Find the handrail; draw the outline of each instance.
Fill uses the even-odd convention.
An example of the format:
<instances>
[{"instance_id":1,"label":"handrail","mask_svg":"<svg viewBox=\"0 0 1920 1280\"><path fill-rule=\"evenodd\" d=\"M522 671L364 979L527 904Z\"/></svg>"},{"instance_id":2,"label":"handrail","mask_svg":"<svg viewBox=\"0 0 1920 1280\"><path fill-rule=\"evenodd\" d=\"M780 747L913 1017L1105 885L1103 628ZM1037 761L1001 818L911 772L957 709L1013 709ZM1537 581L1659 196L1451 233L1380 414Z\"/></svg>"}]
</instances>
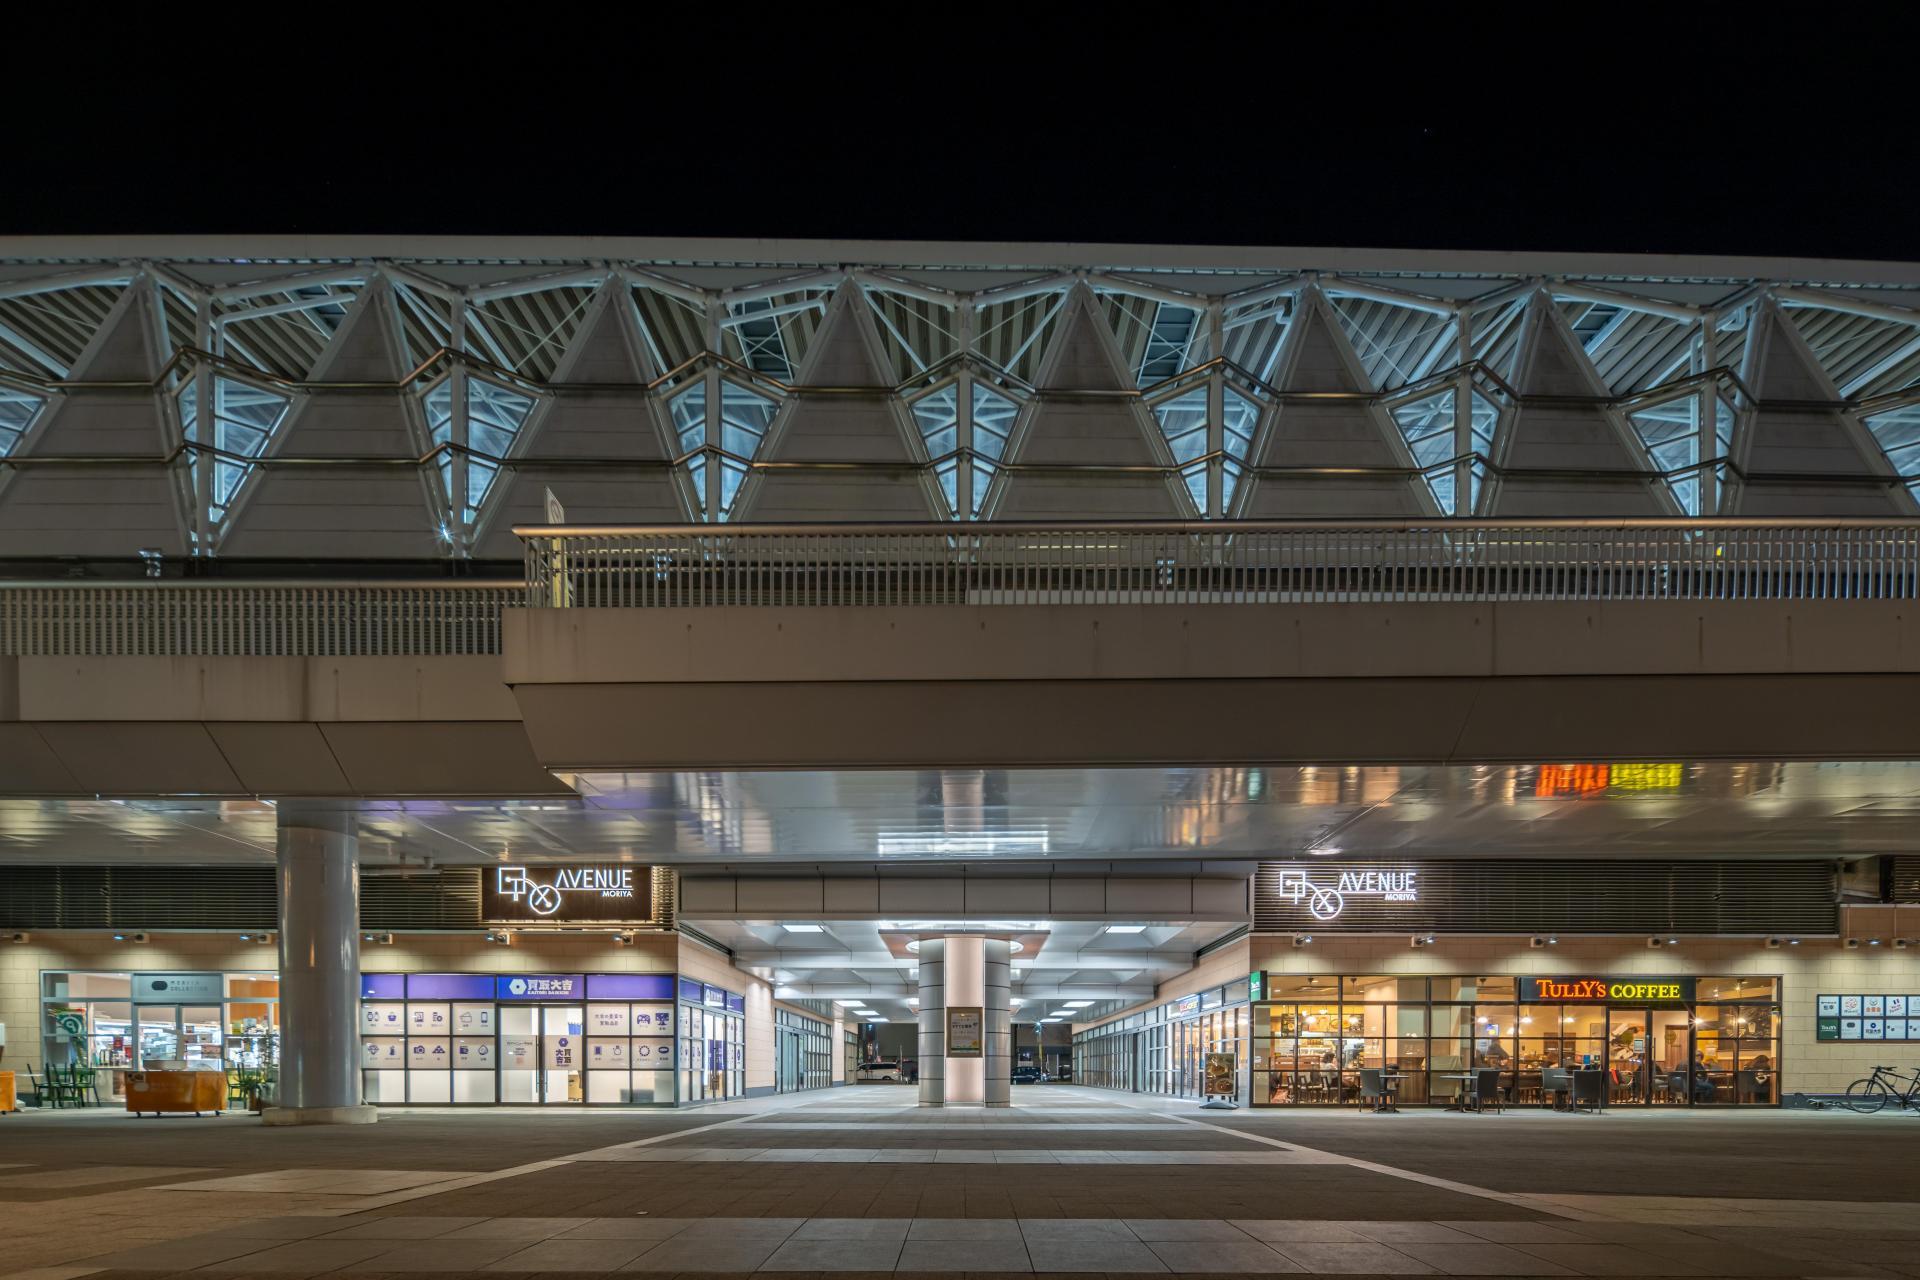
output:
<instances>
[{"instance_id":1,"label":"handrail","mask_svg":"<svg viewBox=\"0 0 1920 1280\"><path fill-rule=\"evenodd\" d=\"M0 583L0 655L26 657L169 657L487 656L501 652L500 622L503 611L525 600L525 586L512 581L318 581L139 580L121 583L61 581Z\"/></svg>"},{"instance_id":2,"label":"handrail","mask_svg":"<svg viewBox=\"0 0 1920 1280\"><path fill-rule=\"evenodd\" d=\"M1920 598L1920 520L1614 519L1507 520L1479 519L977 524L522 526L529 607L643 607L1096 604L1206 604L1562 600L1847 600Z\"/></svg>"}]
</instances>

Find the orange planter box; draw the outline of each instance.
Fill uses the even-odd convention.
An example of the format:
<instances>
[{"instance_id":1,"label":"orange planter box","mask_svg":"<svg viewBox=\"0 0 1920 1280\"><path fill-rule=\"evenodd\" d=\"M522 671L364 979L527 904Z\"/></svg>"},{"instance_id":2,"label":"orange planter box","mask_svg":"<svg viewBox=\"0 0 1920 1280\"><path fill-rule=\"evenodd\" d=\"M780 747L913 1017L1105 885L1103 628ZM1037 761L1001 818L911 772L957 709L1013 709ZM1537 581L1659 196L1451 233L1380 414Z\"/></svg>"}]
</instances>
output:
<instances>
[{"instance_id":1,"label":"orange planter box","mask_svg":"<svg viewBox=\"0 0 1920 1280\"><path fill-rule=\"evenodd\" d=\"M0 1113L12 1112L18 1109L14 1072L0 1072Z\"/></svg>"},{"instance_id":2,"label":"orange planter box","mask_svg":"<svg viewBox=\"0 0 1920 1280\"><path fill-rule=\"evenodd\" d=\"M184 1113L219 1113L225 1108L227 1085L225 1073L208 1071L186 1072L137 1071L127 1073L125 1108L134 1114Z\"/></svg>"}]
</instances>

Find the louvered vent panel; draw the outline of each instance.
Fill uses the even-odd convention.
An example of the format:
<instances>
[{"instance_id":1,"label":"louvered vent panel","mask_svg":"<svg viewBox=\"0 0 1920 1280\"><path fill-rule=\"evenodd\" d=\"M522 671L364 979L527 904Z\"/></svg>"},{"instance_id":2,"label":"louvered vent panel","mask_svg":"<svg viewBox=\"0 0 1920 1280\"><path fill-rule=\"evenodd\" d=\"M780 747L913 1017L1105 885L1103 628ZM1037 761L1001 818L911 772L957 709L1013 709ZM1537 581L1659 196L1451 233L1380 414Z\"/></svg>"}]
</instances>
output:
<instances>
[{"instance_id":1,"label":"louvered vent panel","mask_svg":"<svg viewBox=\"0 0 1920 1280\"><path fill-rule=\"evenodd\" d=\"M1839 925L1833 864L1823 861L1711 862L1666 863L1571 860L1517 860L1493 862L1339 863L1261 863L1255 878L1255 928L1262 931L1515 933L1618 934L1670 932L1698 935L1834 934ZM1342 874L1415 872L1415 901L1393 901L1365 891L1339 893ZM1335 889L1338 901L1322 894Z\"/></svg>"}]
</instances>

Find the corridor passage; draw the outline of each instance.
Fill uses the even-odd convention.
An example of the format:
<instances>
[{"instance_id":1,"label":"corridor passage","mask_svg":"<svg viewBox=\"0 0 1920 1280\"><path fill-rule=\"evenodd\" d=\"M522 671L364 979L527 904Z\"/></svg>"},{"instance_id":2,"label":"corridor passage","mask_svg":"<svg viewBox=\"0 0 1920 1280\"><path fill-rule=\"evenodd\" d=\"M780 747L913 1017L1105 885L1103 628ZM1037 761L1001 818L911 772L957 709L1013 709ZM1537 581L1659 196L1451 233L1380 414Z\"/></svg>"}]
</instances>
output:
<instances>
[{"instance_id":1,"label":"corridor passage","mask_svg":"<svg viewBox=\"0 0 1920 1280\"><path fill-rule=\"evenodd\" d=\"M647 1272L652 1274L1053 1273L1825 1276L1920 1275L1920 1189L1903 1154L1919 1136L1910 1118L1771 1111L1750 1115L1358 1114L1200 1111L1193 1103L1046 1084L1018 1088L1010 1110L920 1109L908 1087L866 1086L676 1112L390 1111L373 1127L265 1130L249 1117L138 1119L99 1111L10 1116L0 1123L0 1195L13 1225L0 1275L46 1280L184 1275L261 1276ZM1768 1159L1766 1152L1795 1151L1792 1168Z\"/></svg>"}]
</instances>

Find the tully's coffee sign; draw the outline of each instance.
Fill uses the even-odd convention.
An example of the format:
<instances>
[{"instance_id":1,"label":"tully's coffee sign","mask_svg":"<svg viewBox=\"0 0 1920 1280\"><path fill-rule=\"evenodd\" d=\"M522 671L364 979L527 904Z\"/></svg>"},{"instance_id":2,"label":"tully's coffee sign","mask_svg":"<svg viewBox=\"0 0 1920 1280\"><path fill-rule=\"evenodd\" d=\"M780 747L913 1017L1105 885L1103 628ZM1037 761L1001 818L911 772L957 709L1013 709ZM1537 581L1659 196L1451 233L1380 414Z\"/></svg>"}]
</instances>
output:
<instances>
[{"instance_id":1,"label":"tully's coffee sign","mask_svg":"<svg viewBox=\"0 0 1920 1280\"><path fill-rule=\"evenodd\" d=\"M1519 1000L1524 1003L1654 1004L1691 1004L1695 993L1695 979L1690 977L1620 978L1576 975L1567 977L1523 977L1519 979Z\"/></svg>"},{"instance_id":2,"label":"tully's coffee sign","mask_svg":"<svg viewBox=\"0 0 1920 1280\"><path fill-rule=\"evenodd\" d=\"M500 866L482 880L482 917L488 923L552 924L575 923L646 923L652 919L650 868L622 865Z\"/></svg>"}]
</instances>

